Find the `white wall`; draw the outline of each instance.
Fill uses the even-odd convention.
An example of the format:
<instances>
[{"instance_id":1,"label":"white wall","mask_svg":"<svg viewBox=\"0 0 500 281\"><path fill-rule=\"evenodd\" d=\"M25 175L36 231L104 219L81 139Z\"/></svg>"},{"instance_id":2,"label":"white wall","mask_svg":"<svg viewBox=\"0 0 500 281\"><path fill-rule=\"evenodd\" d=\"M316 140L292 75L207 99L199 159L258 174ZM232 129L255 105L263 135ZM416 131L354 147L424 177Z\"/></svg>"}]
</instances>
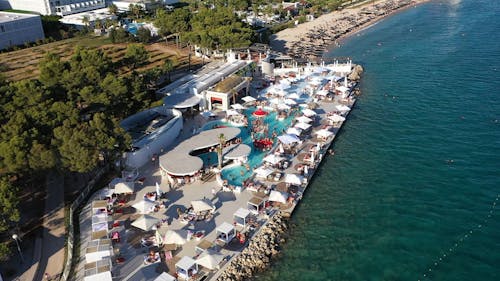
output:
<instances>
[{"instance_id":1,"label":"white wall","mask_svg":"<svg viewBox=\"0 0 500 281\"><path fill-rule=\"evenodd\" d=\"M9 0L10 6L11 4L12 9L15 9L29 11L33 11L39 13L43 15L48 15L52 13L50 5L48 0Z\"/></svg>"}]
</instances>

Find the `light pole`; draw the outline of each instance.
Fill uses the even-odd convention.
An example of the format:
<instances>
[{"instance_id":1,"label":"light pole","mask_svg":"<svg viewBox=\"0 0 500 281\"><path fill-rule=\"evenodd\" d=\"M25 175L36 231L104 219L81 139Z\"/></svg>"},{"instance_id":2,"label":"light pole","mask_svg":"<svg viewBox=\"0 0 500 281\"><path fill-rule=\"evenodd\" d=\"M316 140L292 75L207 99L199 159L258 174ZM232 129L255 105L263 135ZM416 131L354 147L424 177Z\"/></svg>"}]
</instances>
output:
<instances>
[{"instance_id":1,"label":"light pole","mask_svg":"<svg viewBox=\"0 0 500 281\"><path fill-rule=\"evenodd\" d=\"M24 259L22 253L19 242L20 239L18 235L17 234L13 234L12 237L16 242L17 247L19 254L21 258L21 262L24 263Z\"/></svg>"}]
</instances>

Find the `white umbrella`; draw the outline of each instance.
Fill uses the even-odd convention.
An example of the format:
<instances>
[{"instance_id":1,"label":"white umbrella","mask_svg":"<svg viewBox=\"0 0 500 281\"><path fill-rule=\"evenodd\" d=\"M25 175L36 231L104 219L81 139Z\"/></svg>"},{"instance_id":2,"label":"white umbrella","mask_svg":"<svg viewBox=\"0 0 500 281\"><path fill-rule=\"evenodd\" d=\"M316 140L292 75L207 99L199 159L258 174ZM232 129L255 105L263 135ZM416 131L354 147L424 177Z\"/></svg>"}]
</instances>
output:
<instances>
[{"instance_id":1,"label":"white umbrella","mask_svg":"<svg viewBox=\"0 0 500 281\"><path fill-rule=\"evenodd\" d=\"M132 207L136 209L139 213L144 214L151 213L156 205L156 203L146 200L142 200L132 205Z\"/></svg>"},{"instance_id":2,"label":"white umbrella","mask_svg":"<svg viewBox=\"0 0 500 281\"><path fill-rule=\"evenodd\" d=\"M317 130L316 134L321 137L326 138L331 137L329 136L333 135L333 132L330 131L326 129L322 129L318 131Z\"/></svg>"},{"instance_id":3,"label":"white umbrella","mask_svg":"<svg viewBox=\"0 0 500 281\"><path fill-rule=\"evenodd\" d=\"M273 154L269 154L262 160L264 161L274 165L285 159L285 158L278 156L277 156Z\"/></svg>"},{"instance_id":4,"label":"white umbrella","mask_svg":"<svg viewBox=\"0 0 500 281\"><path fill-rule=\"evenodd\" d=\"M345 121L345 117L341 116L337 114L332 114L334 115L327 116L329 117L327 118L333 122L340 122Z\"/></svg>"},{"instance_id":5,"label":"white umbrella","mask_svg":"<svg viewBox=\"0 0 500 281\"><path fill-rule=\"evenodd\" d=\"M299 116L301 117L297 117L296 120L298 120L300 122L305 123L309 123L313 121L311 118L304 116Z\"/></svg>"},{"instance_id":6,"label":"white umbrella","mask_svg":"<svg viewBox=\"0 0 500 281\"><path fill-rule=\"evenodd\" d=\"M345 105L337 105L336 108L338 111L349 111L351 108Z\"/></svg>"},{"instance_id":7,"label":"white umbrella","mask_svg":"<svg viewBox=\"0 0 500 281\"><path fill-rule=\"evenodd\" d=\"M301 135L302 131L301 129L293 127L289 128L288 128L286 132L287 134L291 134L299 136Z\"/></svg>"},{"instance_id":8,"label":"white umbrella","mask_svg":"<svg viewBox=\"0 0 500 281\"><path fill-rule=\"evenodd\" d=\"M306 130L310 128L311 126L310 124L301 122L299 122L297 123L293 126L302 130Z\"/></svg>"},{"instance_id":9,"label":"white umbrella","mask_svg":"<svg viewBox=\"0 0 500 281\"><path fill-rule=\"evenodd\" d=\"M278 136L279 141L283 143L284 144L289 144L293 143L300 142L300 140L296 135L286 134L284 135Z\"/></svg>"},{"instance_id":10,"label":"white umbrella","mask_svg":"<svg viewBox=\"0 0 500 281\"><path fill-rule=\"evenodd\" d=\"M212 202L208 200L204 199L203 200L199 200L191 201L191 206L193 207L193 211L196 213L206 211L214 210L215 208Z\"/></svg>"},{"instance_id":11,"label":"white umbrella","mask_svg":"<svg viewBox=\"0 0 500 281\"><path fill-rule=\"evenodd\" d=\"M155 181L155 184L157 196L161 196L162 192L161 191L160 186L157 181L156 183Z\"/></svg>"},{"instance_id":12,"label":"white umbrella","mask_svg":"<svg viewBox=\"0 0 500 281\"><path fill-rule=\"evenodd\" d=\"M181 229L179 230L168 230L165 234L163 239L163 243L166 244L172 244L181 245L185 244L188 240L188 230Z\"/></svg>"},{"instance_id":13,"label":"white umbrella","mask_svg":"<svg viewBox=\"0 0 500 281\"><path fill-rule=\"evenodd\" d=\"M292 99L300 99L300 96L296 93L292 93L288 95L287 94L287 98Z\"/></svg>"},{"instance_id":14,"label":"white umbrella","mask_svg":"<svg viewBox=\"0 0 500 281\"><path fill-rule=\"evenodd\" d=\"M307 117L315 116L317 113L314 111L310 109L307 108L302 110L303 114Z\"/></svg>"},{"instance_id":15,"label":"white umbrella","mask_svg":"<svg viewBox=\"0 0 500 281\"><path fill-rule=\"evenodd\" d=\"M335 88L335 89L340 91L344 93L350 89L344 86L339 86Z\"/></svg>"},{"instance_id":16,"label":"white umbrella","mask_svg":"<svg viewBox=\"0 0 500 281\"><path fill-rule=\"evenodd\" d=\"M289 110L291 107L288 105L283 103L279 103L278 105L278 109L281 110Z\"/></svg>"},{"instance_id":17,"label":"white umbrella","mask_svg":"<svg viewBox=\"0 0 500 281\"><path fill-rule=\"evenodd\" d=\"M238 103L234 103L236 104L232 104L231 107L236 110L241 110L245 109L245 107Z\"/></svg>"},{"instance_id":18,"label":"white umbrella","mask_svg":"<svg viewBox=\"0 0 500 281\"><path fill-rule=\"evenodd\" d=\"M288 198L288 194L287 193L283 193L275 190L272 190L270 193L269 198L268 200L270 201L282 203L286 203Z\"/></svg>"},{"instance_id":19,"label":"white umbrella","mask_svg":"<svg viewBox=\"0 0 500 281\"><path fill-rule=\"evenodd\" d=\"M266 168L262 166L254 170L254 172L258 178L266 178L271 174L275 171L274 170L269 168Z\"/></svg>"},{"instance_id":20,"label":"white umbrella","mask_svg":"<svg viewBox=\"0 0 500 281\"><path fill-rule=\"evenodd\" d=\"M245 102L251 102L256 101L256 99L250 96L244 96L246 97L242 97L242 100Z\"/></svg>"},{"instance_id":21,"label":"white umbrella","mask_svg":"<svg viewBox=\"0 0 500 281\"><path fill-rule=\"evenodd\" d=\"M156 242L158 245L162 245L163 243L163 238L161 234L158 229L155 232L155 236Z\"/></svg>"},{"instance_id":22,"label":"white umbrella","mask_svg":"<svg viewBox=\"0 0 500 281\"><path fill-rule=\"evenodd\" d=\"M214 270L214 269L218 268L218 266L224 258L225 256L221 253L209 250L208 250L206 251L205 251L200 255L196 261L197 264L202 266L210 270Z\"/></svg>"},{"instance_id":23,"label":"white umbrella","mask_svg":"<svg viewBox=\"0 0 500 281\"><path fill-rule=\"evenodd\" d=\"M301 185L302 183L303 177L296 174L286 174L285 177L285 182L291 184L297 185Z\"/></svg>"},{"instance_id":24,"label":"white umbrella","mask_svg":"<svg viewBox=\"0 0 500 281\"><path fill-rule=\"evenodd\" d=\"M281 102L282 101L278 98L274 98L269 100L268 99L269 103L274 104L280 104Z\"/></svg>"},{"instance_id":25,"label":"white umbrella","mask_svg":"<svg viewBox=\"0 0 500 281\"><path fill-rule=\"evenodd\" d=\"M284 100L284 103L288 105L295 105L298 103L292 99L288 98Z\"/></svg>"},{"instance_id":26,"label":"white umbrella","mask_svg":"<svg viewBox=\"0 0 500 281\"><path fill-rule=\"evenodd\" d=\"M114 193L118 194L127 193L133 193L134 191L134 182L127 182L123 181L115 184L114 189L115 189Z\"/></svg>"},{"instance_id":27,"label":"white umbrella","mask_svg":"<svg viewBox=\"0 0 500 281\"><path fill-rule=\"evenodd\" d=\"M325 90L321 90L319 91L315 94L322 96L326 96L328 93L329 92Z\"/></svg>"},{"instance_id":28,"label":"white umbrella","mask_svg":"<svg viewBox=\"0 0 500 281\"><path fill-rule=\"evenodd\" d=\"M131 225L135 227L143 230L148 231L159 222L159 219L149 215L141 215L141 217L140 217L133 222L132 223Z\"/></svg>"}]
</instances>

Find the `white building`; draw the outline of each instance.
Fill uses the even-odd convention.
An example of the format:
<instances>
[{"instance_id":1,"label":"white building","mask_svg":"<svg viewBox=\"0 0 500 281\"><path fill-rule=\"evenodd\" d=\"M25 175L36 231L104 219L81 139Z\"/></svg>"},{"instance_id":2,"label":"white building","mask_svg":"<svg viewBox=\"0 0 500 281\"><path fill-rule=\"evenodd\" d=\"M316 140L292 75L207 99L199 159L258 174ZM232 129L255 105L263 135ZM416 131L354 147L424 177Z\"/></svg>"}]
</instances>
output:
<instances>
[{"instance_id":1,"label":"white building","mask_svg":"<svg viewBox=\"0 0 500 281\"><path fill-rule=\"evenodd\" d=\"M33 42L40 39L44 39L44 34L41 22L41 19L39 15L4 12L0 12L0 49L2 49L17 45L21 45L27 42Z\"/></svg>"},{"instance_id":2,"label":"white building","mask_svg":"<svg viewBox=\"0 0 500 281\"><path fill-rule=\"evenodd\" d=\"M84 12L87 11L106 7L105 0L8 0L9 3L12 9L24 10L29 11L37 12L43 15L51 15L55 14L63 16L65 15Z\"/></svg>"},{"instance_id":3,"label":"white building","mask_svg":"<svg viewBox=\"0 0 500 281\"><path fill-rule=\"evenodd\" d=\"M112 3L117 6L118 10L122 12L124 12L128 11L131 4L140 6L143 10L149 11L153 11L163 5L163 6L167 5L171 5L179 2L179 0L112 0Z\"/></svg>"}]
</instances>

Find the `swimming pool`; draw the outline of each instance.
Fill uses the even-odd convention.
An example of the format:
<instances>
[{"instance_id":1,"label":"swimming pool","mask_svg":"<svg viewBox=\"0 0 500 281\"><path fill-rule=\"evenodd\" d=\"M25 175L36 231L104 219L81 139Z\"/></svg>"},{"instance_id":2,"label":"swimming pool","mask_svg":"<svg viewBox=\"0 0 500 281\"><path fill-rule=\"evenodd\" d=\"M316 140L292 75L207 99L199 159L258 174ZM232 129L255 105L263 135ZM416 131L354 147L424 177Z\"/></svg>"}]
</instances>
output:
<instances>
[{"instance_id":1,"label":"swimming pool","mask_svg":"<svg viewBox=\"0 0 500 281\"><path fill-rule=\"evenodd\" d=\"M127 24L127 31L130 33L134 35L137 35L137 32L140 27L144 25L144 23L131 23Z\"/></svg>"}]
</instances>

